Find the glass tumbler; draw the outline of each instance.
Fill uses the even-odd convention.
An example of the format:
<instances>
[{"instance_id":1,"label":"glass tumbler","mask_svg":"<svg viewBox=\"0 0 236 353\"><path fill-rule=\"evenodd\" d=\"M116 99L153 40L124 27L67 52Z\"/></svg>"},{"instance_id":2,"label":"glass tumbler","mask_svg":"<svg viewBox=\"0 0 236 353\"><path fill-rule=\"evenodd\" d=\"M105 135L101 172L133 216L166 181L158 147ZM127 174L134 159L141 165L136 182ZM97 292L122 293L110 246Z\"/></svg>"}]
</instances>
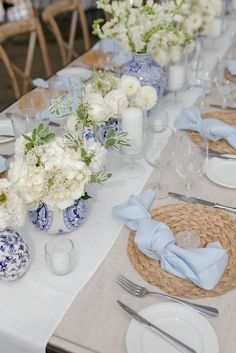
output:
<instances>
[{"instance_id":1,"label":"glass tumbler","mask_svg":"<svg viewBox=\"0 0 236 353\"><path fill-rule=\"evenodd\" d=\"M53 239L46 243L45 248L45 260L48 268L53 274L58 275L64 275L70 273L74 268L76 264L76 255L74 243L70 239L66 238L57 238Z\"/></svg>"}]
</instances>

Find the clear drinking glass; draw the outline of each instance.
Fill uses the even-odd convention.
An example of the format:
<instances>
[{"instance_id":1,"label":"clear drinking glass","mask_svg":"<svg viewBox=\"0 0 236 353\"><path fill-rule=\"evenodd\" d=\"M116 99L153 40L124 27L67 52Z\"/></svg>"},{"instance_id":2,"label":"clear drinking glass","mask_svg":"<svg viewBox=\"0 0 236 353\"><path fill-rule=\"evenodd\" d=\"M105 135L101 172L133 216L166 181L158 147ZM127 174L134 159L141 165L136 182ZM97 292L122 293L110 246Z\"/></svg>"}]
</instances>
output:
<instances>
[{"instance_id":1,"label":"clear drinking glass","mask_svg":"<svg viewBox=\"0 0 236 353\"><path fill-rule=\"evenodd\" d=\"M233 83L226 78L226 74L227 60L223 60L218 60L216 68L216 86L218 91L222 97L221 104L223 109L224 108L227 106L228 102L228 98L230 97L234 90L234 87L235 83Z\"/></svg>"},{"instance_id":2,"label":"clear drinking glass","mask_svg":"<svg viewBox=\"0 0 236 353\"><path fill-rule=\"evenodd\" d=\"M120 170L121 175L128 177L134 177L138 176L142 174L144 170L143 166L139 163L135 161L136 158L142 155L143 151L144 142L146 127L146 100L142 97L136 97L136 101L131 106L127 107L127 106L122 98L119 102L119 122L120 130L127 133L127 141L130 146L122 146L121 150L122 154L128 157L129 161L124 163L121 167Z\"/></svg>"},{"instance_id":3,"label":"clear drinking glass","mask_svg":"<svg viewBox=\"0 0 236 353\"><path fill-rule=\"evenodd\" d=\"M184 178L185 182L185 191L189 191L193 188L193 184L197 182L203 175L206 164L208 152L208 144L206 139L197 134L196 138L191 137L191 135L185 132L178 131L175 133L176 141L176 159L175 157L176 165L176 169L179 175Z\"/></svg>"},{"instance_id":4,"label":"clear drinking glass","mask_svg":"<svg viewBox=\"0 0 236 353\"><path fill-rule=\"evenodd\" d=\"M14 133L16 139L20 137L23 134L31 132L36 126L37 124L36 120L33 116L33 118L29 117L29 115L23 115L15 113L9 113L9 115L12 125Z\"/></svg>"},{"instance_id":5,"label":"clear drinking glass","mask_svg":"<svg viewBox=\"0 0 236 353\"><path fill-rule=\"evenodd\" d=\"M65 97L66 96L71 96L72 94L72 86L71 82L69 78L64 76L61 76L57 75L59 76L54 76L50 78L48 82L49 86L49 98L51 103L52 99L56 99L60 97L61 96Z\"/></svg>"},{"instance_id":6,"label":"clear drinking glass","mask_svg":"<svg viewBox=\"0 0 236 353\"><path fill-rule=\"evenodd\" d=\"M156 199L160 199L164 198L168 196L168 188L166 184L160 183L160 174L167 164L174 158L175 152L174 132L171 128L167 127L160 128L160 126L150 125L147 130L144 151L144 156L147 163L153 167L155 172L155 182L151 186L156 192Z\"/></svg>"},{"instance_id":7,"label":"clear drinking glass","mask_svg":"<svg viewBox=\"0 0 236 353\"><path fill-rule=\"evenodd\" d=\"M45 260L48 268L53 274L58 275L64 275L70 273L74 268L76 264L76 255L74 243L70 239L66 238L57 238L53 239L46 243L45 248Z\"/></svg>"},{"instance_id":8,"label":"clear drinking glass","mask_svg":"<svg viewBox=\"0 0 236 353\"><path fill-rule=\"evenodd\" d=\"M206 104L206 96L210 94L212 88L215 81L215 70L211 70L210 66L209 57L207 53L202 53L199 56L197 64L197 74L196 72L197 81L200 87L202 87L202 92L200 100L200 108L203 110Z\"/></svg>"},{"instance_id":9,"label":"clear drinking glass","mask_svg":"<svg viewBox=\"0 0 236 353\"><path fill-rule=\"evenodd\" d=\"M101 56L101 60L99 63L99 67L102 68L106 69L111 70L114 65L114 59L116 56L118 49L118 44L116 40L107 38L109 39L101 39L99 42L99 50L103 55Z\"/></svg>"}]
</instances>

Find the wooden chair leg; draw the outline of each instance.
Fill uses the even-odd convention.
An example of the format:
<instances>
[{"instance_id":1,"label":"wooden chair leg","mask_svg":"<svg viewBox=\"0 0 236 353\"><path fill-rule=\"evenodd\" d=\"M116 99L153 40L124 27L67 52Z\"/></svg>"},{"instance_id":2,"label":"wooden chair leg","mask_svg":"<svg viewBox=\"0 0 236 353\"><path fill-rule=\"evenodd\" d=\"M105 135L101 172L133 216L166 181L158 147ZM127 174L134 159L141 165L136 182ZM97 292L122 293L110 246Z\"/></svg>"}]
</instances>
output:
<instances>
[{"instance_id":1,"label":"wooden chair leg","mask_svg":"<svg viewBox=\"0 0 236 353\"><path fill-rule=\"evenodd\" d=\"M51 76L53 72L52 70L51 63L49 57L48 49L46 43L46 42L42 28L39 19L36 19L36 30L38 38L41 51L44 64L46 73L47 76Z\"/></svg>"},{"instance_id":2,"label":"wooden chair leg","mask_svg":"<svg viewBox=\"0 0 236 353\"><path fill-rule=\"evenodd\" d=\"M84 44L85 50L88 50L90 47L91 46L89 33L87 21L84 10L83 6L83 2L81 0L77 0L79 16L80 16L80 20L82 29Z\"/></svg>"},{"instance_id":3,"label":"wooden chair leg","mask_svg":"<svg viewBox=\"0 0 236 353\"><path fill-rule=\"evenodd\" d=\"M37 38L37 33L35 32L31 32L30 35L28 48L26 60L24 74L25 72L26 77L23 82L23 94L25 94L27 92L29 84L29 79L28 81L27 77L30 77L31 73L33 60L34 56L35 47Z\"/></svg>"},{"instance_id":4,"label":"wooden chair leg","mask_svg":"<svg viewBox=\"0 0 236 353\"><path fill-rule=\"evenodd\" d=\"M68 51L67 62L70 62L72 58L74 45L75 41L76 29L77 29L78 17L78 11L76 10L75 9L72 13L71 24L70 28L70 32L68 46Z\"/></svg>"},{"instance_id":5,"label":"wooden chair leg","mask_svg":"<svg viewBox=\"0 0 236 353\"><path fill-rule=\"evenodd\" d=\"M2 59L5 66L9 75L14 91L16 99L19 99L21 95L20 92L18 84L16 77L16 76L13 69L10 61L5 51L1 45L0 46L0 58Z\"/></svg>"},{"instance_id":6,"label":"wooden chair leg","mask_svg":"<svg viewBox=\"0 0 236 353\"><path fill-rule=\"evenodd\" d=\"M64 41L58 26L54 18L51 18L49 23L49 20L48 22L49 28L50 28L54 35L56 39L58 45L62 60L63 65L66 65L67 61L66 50L65 51Z\"/></svg>"}]
</instances>

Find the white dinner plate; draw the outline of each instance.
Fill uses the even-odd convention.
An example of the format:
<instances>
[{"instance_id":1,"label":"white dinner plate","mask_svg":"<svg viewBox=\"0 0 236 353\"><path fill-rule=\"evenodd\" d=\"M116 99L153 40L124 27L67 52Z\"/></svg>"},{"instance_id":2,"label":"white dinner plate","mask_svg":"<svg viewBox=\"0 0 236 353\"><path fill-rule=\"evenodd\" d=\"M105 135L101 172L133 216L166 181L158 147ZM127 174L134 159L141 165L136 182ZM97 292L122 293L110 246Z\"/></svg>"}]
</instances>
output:
<instances>
[{"instance_id":1,"label":"white dinner plate","mask_svg":"<svg viewBox=\"0 0 236 353\"><path fill-rule=\"evenodd\" d=\"M192 309L176 303L159 303L147 307L140 311L141 315L154 324L197 351L197 353L219 353L219 346L216 334L213 328L207 320L207 319ZM126 347L128 353L152 353L156 352L161 353L179 353L179 350L165 340L159 335L152 330L148 328L136 321L132 320L127 331L126 338Z\"/></svg>"},{"instance_id":2,"label":"white dinner plate","mask_svg":"<svg viewBox=\"0 0 236 353\"><path fill-rule=\"evenodd\" d=\"M206 167L205 173L206 175L209 179L217 184L230 188L236 188L236 158L235 160L231 159L224 159L215 157L210 159L209 160Z\"/></svg>"},{"instance_id":3,"label":"white dinner plate","mask_svg":"<svg viewBox=\"0 0 236 353\"><path fill-rule=\"evenodd\" d=\"M91 78L93 74L94 73L90 70L85 68L79 67L68 67L57 72L57 75L71 78L72 79L76 79L87 80Z\"/></svg>"},{"instance_id":4,"label":"white dinner plate","mask_svg":"<svg viewBox=\"0 0 236 353\"><path fill-rule=\"evenodd\" d=\"M0 135L4 134L9 135L14 135L14 134L11 122L9 119L1 119L0 122ZM0 144L9 142L14 140L14 137L6 137L0 136Z\"/></svg>"}]
</instances>

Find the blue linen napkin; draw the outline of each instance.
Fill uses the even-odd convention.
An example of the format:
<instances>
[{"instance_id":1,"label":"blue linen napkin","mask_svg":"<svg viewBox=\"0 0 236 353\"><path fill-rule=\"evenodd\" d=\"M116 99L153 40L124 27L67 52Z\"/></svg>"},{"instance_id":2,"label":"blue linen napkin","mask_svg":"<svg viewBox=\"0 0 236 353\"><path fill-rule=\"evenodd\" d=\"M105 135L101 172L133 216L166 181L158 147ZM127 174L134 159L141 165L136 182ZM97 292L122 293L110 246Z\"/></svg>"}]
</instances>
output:
<instances>
[{"instance_id":1,"label":"blue linen napkin","mask_svg":"<svg viewBox=\"0 0 236 353\"><path fill-rule=\"evenodd\" d=\"M165 224L151 219L148 209L155 197L154 191L150 189L137 197L132 195L127 202L113 208L114 213L123 219L126 225L132 230L137 231L135 238L135 242L141 252L152 258L160 261L161 268L181 278L190 280L198 286L206 290L210 290L214 288L220 279L224 272L228 262L228 255L226 250L224 250L219 242L214 242L210 243L204 248L184 249L175 245L175 239L169 227Z\"/></svg>"},{"instance_id":2,"label":"blue linen napkin","mask_svg":"<svg viewBox=\"0 0 236 353\"><path fill-rule=\"evenodd\" d=\"M228 60L226 64L226 68L227 68L231 75L236 75L236 60Z\"/></svg>"},{"instance_id":3,"label":"blue linen napkin","mask_svg":"<svg viewBox=\"0 0 236 353\"><path fill-rule=\"evenodd\" d=\"M5 172L8 168L8 163L6 159L4 157L0 155L0 173L1 173Z\"/></svg>"},{"instance_id":4,"label":"blue linen napkin","mask_svg":"<svg viewBox=\"0 0 236 353\"><path fill-rule=\"evenodd\" d=\"M190 108L185 108L177 114L176 119L174 125L176 129L181 130L189 129L200 133L200 135L211 141L217 141L223 138L225 138L232 147L236 148L236 128L221 121L220 120L211 118L207 119L202 119L199 109L195 107L188 107Z\"/></svg>"}]
</instances>

